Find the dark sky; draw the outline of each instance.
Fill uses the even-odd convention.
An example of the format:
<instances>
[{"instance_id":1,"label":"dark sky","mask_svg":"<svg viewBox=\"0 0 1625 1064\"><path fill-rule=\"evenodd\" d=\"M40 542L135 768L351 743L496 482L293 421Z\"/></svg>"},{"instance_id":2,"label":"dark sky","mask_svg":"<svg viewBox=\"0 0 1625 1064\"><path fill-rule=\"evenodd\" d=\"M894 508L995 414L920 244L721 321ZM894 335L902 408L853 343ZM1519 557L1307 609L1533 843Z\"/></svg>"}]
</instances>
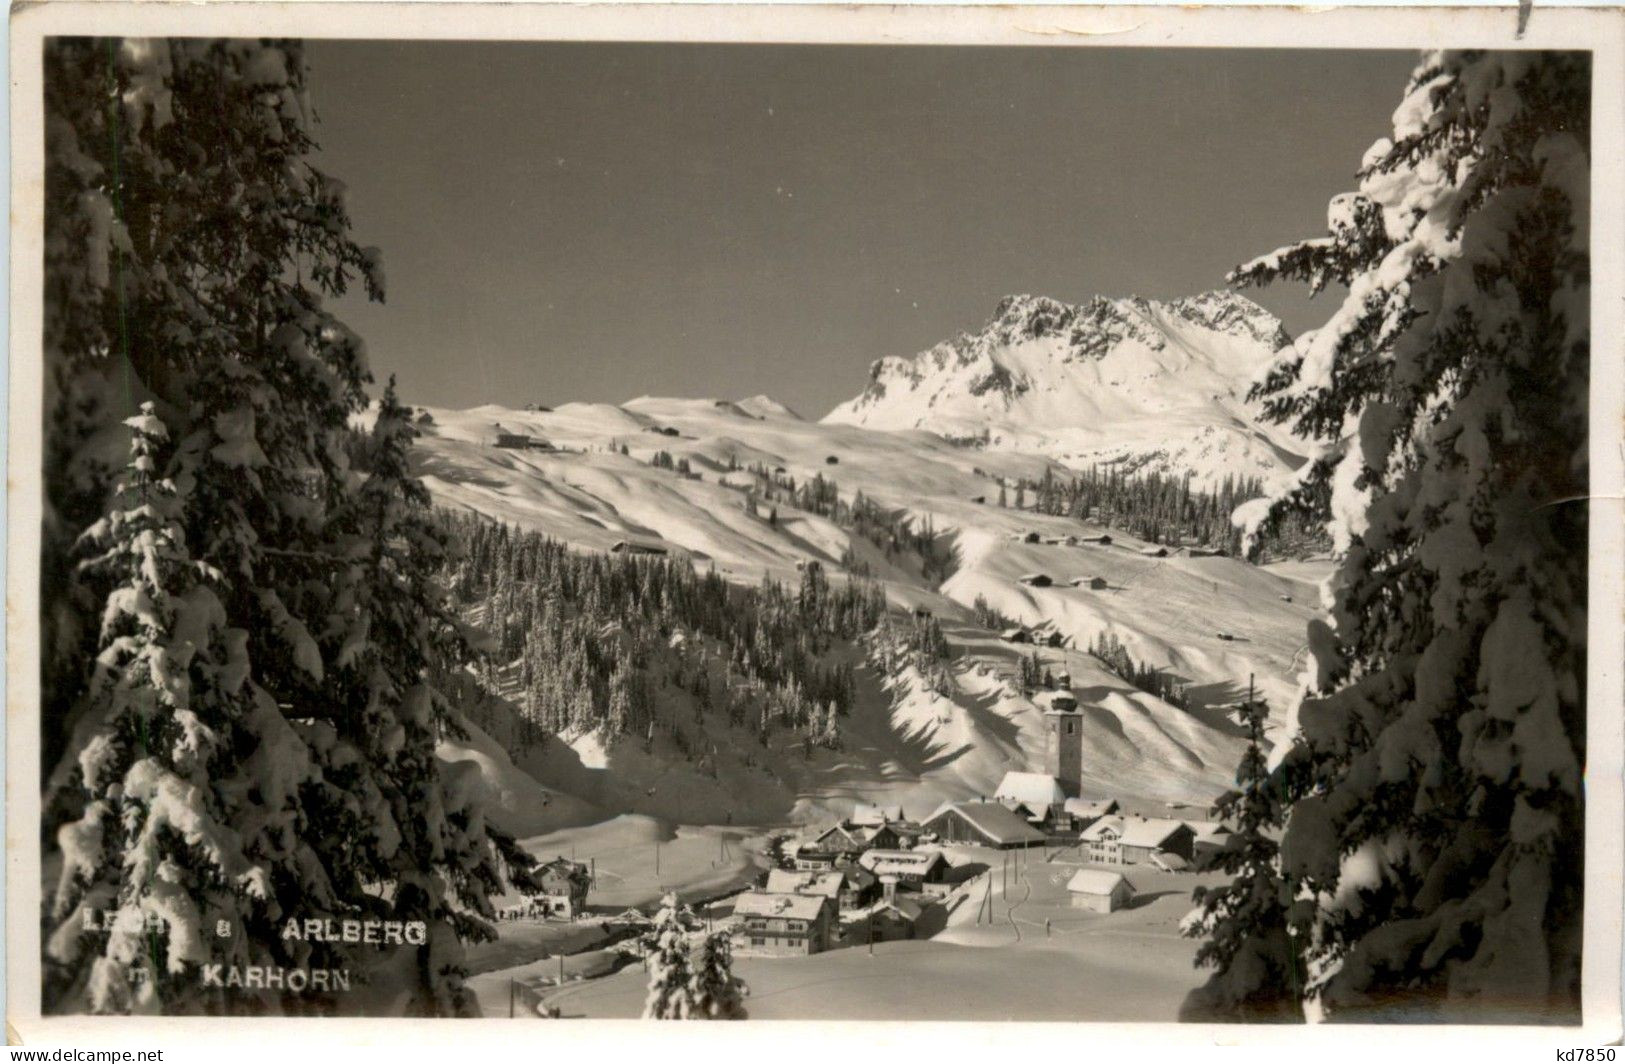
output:
<instances>
[{"instance_id":1,"label":"dark sky","mask_svg":"<svg viewBox=\"0 0 1625 1064\"><path fill-rule=\"evenodd\" d=\"M873 358L912 353L986 320L1003 294L1026 292L1077 301L1094 294L1172 297L1217 287L1231 265L1296 238L1323 233L1326 200L1349 187L1366 146L1387 131L1414 53L1073 48L979 48L331 41L308 46L323 165L348 185L357 240L384 248L388 305L346 300L345 315L367 340L376 374L399 373L405 400L436 405L630 399L641 394L730 397L767 392L812 417L861 390ZM1324 319L1331 307L1285 285L1256 296L1297 331Z\"/></svg>"}]
</instances>

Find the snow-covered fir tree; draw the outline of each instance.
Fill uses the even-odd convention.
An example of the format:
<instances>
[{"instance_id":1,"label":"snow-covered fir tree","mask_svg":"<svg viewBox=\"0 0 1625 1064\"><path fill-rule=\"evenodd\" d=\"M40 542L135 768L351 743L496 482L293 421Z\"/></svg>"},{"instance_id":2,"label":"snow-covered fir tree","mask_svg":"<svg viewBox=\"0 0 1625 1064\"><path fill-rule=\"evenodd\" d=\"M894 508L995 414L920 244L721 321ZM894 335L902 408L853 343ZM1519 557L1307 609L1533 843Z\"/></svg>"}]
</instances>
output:
<instances>
[{"instance_id":1,"label":"snow-covered fir tree","mask_svg":"<svg viewBox=\"0 0 1625 1064\"><path fill-rule=\"evenodd\" d=\"M435 743L456 725L432 678L459 655L446 613L432 606L438 564L421 488L405 472L405 417L390 395L367 469L353 467L351 419L366 408L369 377L361 341L323 305L358 283L382 299L380 256L353 243L341 185L312 165L311 110L301 46L288 41L56 39L45 48L49 433L45 567L61 585L47 590L42 733L51 764L45 818L79 854L104 846L108 873L70 872L47 919L46 1000L53 1009L159 1008L169 1012L331 1011L332 995L203 985L198 964L347 968L365 983L379 961L378 950L283 936L289 918L387 916L428 921L427 943L398 953L394 972L414 1010L459 1012L469 1004L459 985L459 938L482 936L502 863L529 864L507 840L488 835L469 779L434 760ZM138 539L159 552L142 591L122 564L67 565L85 529L132 528L131 489L155 499ZM141 909L144 961L86 905ZM114 490L108 455L132 431L144 450L132 475ZM122 620L124 606L161 588L173 610ZM126 428L121 396L151 404ZM117 798L121 830L96 830Z\"/></svg>"},{"instance_id":2,"label":"snow-covered fir tree","mask_svg":"<svg viewBox=\"0 0 1625 1064\"><path fill-rule=\"evenodd\" d=\"M239 895L265 900L269 892L268 869L250 857L234 824L244 812L230 790L212 784L241 778L229 755L263 693L247 682L243 632L225 629L218 570L189 556L184 526L187 495L160 472L170 435L150 402L125 423L132 433L131 458L103 518L84 533L84 568L111 577L89 696L93 706L82 722L76 765L84 800L82 814L60 828L62 867L50 916L55 928L47 943L47 970L60 988L70 972L87 1008L96 1012L169 1012L192 996L200 967L217 956L205 929L238 913Z\"/></svg>"},{"instance_id":3,"label":"snow-covered fir tree","mask_svg":"<svg viewBox=\"0 0 1625 1064\"><path fill-rule=\"evenodd\" d=\"M443 586L449 555L446 532L432 516L427 490L410 472L410 450L417 433L390 380L380 400L366 450L366 476L332 523L334 546L344 563L335 571L334 610L320 636L332 713L311 725L312 745L327 777L355 777L339 805L322 813L349 841L348 859L329 874L340 910L399 920L424 920L440 932L418 959L419 981L407 1011L429 1015L467 1012L472 1004L462 985L461 941L492 939L490 896L503 890L504 872L511 869L527 882L528 863L511 839L484 825L471 765L443 766L434 757L438 740L464 737L463 727L436 681L472 660L473 650ZM395 884L392 896L382 899L370 885L381 881Z\"/></svg>"},{"instance_id":4,"label":"snow-covered fir tree","mask_svg":"<svg viewBox=\"0 0 1625 1064\"><path fill-rule=\"evenodd\" d=\"M696 1007L694 972L690 962L686 940L694 920L686 907L682 905L675 894L667 894L663 899L652 930L647 939L644 959L648 975L647 992L642 1016L646 1019L690 1019Z\"/></svg>"},{"instance_id":5,"label":"snow-covered fir tree","mask_svg":"<svg viewBox=\"0 0 1625 1064\"><path fill-rule=\"evenodd\" d=\"M1205 869L1226 873L1232 881L1214 887L1198 886L1192 894L1196 906L1181 924L1182 935L1203 939L1195 958L1197 966L1215 969L1206 983L1186 996L1179 1019L1190 1022L1290 1022L1302 1020L1303 962L1293 918L1304 918L1303 905L1296 906L1293 888L1280 872L1277 836L1285 808L1269 772L1264 731L1268 718L1268 704L1251 697L1235 708L1249 740L1236 774L1237 788L1220 797L1213 812L1230 829L1222 850L1211 859Z\"/></svg>"},{"instance_id":6,"label":"snow-covered fir tree","mask_svg":"<svg viewBox=\"0 0 1625 1064\"><path fill-rule=\"evenodd\" d=\"M691 979L691 1017L715 1020L739 1020L748 1018L743 999L749 994L748 986L732 972L732 934L727 929L706 934L696 945L690 959Z\"/></svg>"},{"instance_id":7,"label":"snow-covered fir tree","mask_svg":"<svg viewBox=\"0 0 1625 1064\"><path fill-rule=\"evenodd\" d=\"M1590 58L1582 52L1432 53L1413 72L1390 137L1370 149L1357 190L1332 200L1329 233L1240 267L1234 279L1252 284L1287 277L1350 289L1326 325L1284 352L1257 390L1271 416L1324 443L1291 496L1274 505L1266 521L1325 496L1340 562L1327 587L1330 616L1310 629L1312 670L1279 773L1293 797L1281 846L1282 868L1314 902L1309 996L1331 1018L1363 1019L1400 1004L1412 1018L1573 1021L1579 1006L1583 869L1589 327L1588 243Z\"/></svg>"}]
</instances>

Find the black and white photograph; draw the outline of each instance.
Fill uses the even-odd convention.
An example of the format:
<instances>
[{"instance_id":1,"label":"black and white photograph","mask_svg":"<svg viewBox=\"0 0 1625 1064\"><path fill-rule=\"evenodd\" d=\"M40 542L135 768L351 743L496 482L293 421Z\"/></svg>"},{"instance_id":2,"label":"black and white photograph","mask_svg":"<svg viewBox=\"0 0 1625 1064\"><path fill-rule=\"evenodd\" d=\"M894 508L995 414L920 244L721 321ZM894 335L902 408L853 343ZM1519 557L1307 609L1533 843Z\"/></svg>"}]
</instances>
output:
<instances>
[{"instance_id":1,"label":"black and white photograph","mask_svg":"<svg viewBox=\"0 0 1625 1064\"><path fill-rule=\"evenodd\" d=\"M395 37L380 12L364 33L48 31L12 56L33 69L30 210L13 209L14 248L36 282L12 322L9 842L9 995L51 1018L647 1020L1534 1027L1593 1032L1618 1020L1618 721L1617 567L1619 498L1592 463L1618 463L1621 428L1595 389L1619 368L1617 306L1594 365L1593 213L1618 214L1593 172L1603 58L1576 32L1554 46L1502 9L1496 36L1418 46L1094 37L880 40L647 38ZM1613 1001L1589 992L1594 966L1614 966Z\"/></svg>"}]
</instances>

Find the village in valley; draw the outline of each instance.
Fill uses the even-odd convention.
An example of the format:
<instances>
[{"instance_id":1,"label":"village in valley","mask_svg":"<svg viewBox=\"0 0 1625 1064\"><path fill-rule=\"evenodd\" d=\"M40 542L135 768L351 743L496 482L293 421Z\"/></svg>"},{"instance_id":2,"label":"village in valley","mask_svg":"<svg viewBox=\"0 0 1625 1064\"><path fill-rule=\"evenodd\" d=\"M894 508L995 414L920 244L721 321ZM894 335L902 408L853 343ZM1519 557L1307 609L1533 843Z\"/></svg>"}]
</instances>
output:
<instances>
[{"instance_id":1,"label":"village in valley","mask_svg":"<svg viewBox=\"0 0 1625 1064\"><path fill-rule=\"evenodd\" d=\"M1042 456L959 446L942 438L806 420L763 395L740 401L643 398L627 403L413 410L425 482L468 554L454 597L499 648L464 702L470 739L442 744L441 757L475 766L500 801L492 816L543 864L541 890L510 890L497 910L498 940L470 949L468 982L486 1015L644 1016L659 978L655 941L677 936L694 956L713 954L722 935L755 1018L961 1018L967 990L980 1017L1165 1019L1202 979L1187 926L1194 890L1226 881L1210 863L1232 830L1214 811L1247 745L1236 707L1248 699L1287 701L1323 562L1312 539L1266 565L1239 558L1231 513L1259 489L1216 464L1201 477L1076 473ZM1099 989L1083 1004L1034 992L1044 981L1073 980ZM1043 302L1013 305L1010 315L1044 314Z\"/></svg>"}]
</instances>

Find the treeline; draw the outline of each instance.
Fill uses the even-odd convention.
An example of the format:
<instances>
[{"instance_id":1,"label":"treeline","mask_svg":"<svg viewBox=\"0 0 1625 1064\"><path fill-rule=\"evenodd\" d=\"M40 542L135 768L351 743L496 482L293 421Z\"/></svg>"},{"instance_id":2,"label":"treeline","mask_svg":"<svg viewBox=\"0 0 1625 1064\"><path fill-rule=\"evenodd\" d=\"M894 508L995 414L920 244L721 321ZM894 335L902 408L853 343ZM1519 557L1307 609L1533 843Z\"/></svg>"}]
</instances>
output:
<instances>
[{"instance_id":1,"label":"treeline","mask_svg":"<svg viewBox=\"0 0 1625 1064\"><path fill-rule=\"evenodd\" d=\"M918 521L904 510L885 508L859 491L849 503L842 498L836 480L819 473L801 483L778 467L770 468L761 462L742 467L732 455L726 468L731 472L745 470L757 481L747 496L747 510L756 515L762 506L768 507L768 521L777 524L777 505L784 504L825 518L869 541L891 561L911 554L919 558L922 578L939 583L951 576L957 567L957 558L949 541L938 534L929 516ZM868 566L848 551L841 564L850 571L868 576Z\"/></svg>"},{"instance_id":2,"label":"treeline","mask_svg":"<svg viewBox=\"0 0 1625 1064\"><path fill-rule=\"evenodd\" d=\"M693 470L687 457L676 459L667 451L661 449L652 456L650 464L654 467L671 471L687 479L702 479L701 475ZM630 454L623 445L622 454Z\"/></svg>"},{"instance_id":3,"label":"treeline","mask_svg":"<svg viewBox=\"0 0 1625 1064\"><path fill-rule=\"evenodd\" d=\"M1112 672L1142 691L1153 695L1178 708L1184 709L1189 707L1186 685L1163 671L1147 664L1136 662L1114 634L1102 632L1089 644L1088 651Z\"/></svg>"},{"instance_id":4,"label":"treeline","mask_svg":"<svg viewBox=\"0 0 1625 1064\"><path fill-rule=\"evenodd\" d=\"M950 665L954 655L938 621L929 611L916 611L907 624L896 624L889 615L882 618L871 638L873 656L888 676L894 676L911 666L919 673L926 688L943 697L952 697L954 686Z\"/></svg>"},{"instance_id":5,"label":"treeline","mask_svg":"<svg viewBox=\"0 0 1625 1064\"><path fill-rule=\"evenodd\" d=\"M454 598L496 643L485 676L488 686L509 690L520 710L522 745L556 734L600 731L607 737L637 735L650 742L662 731L687 755L704 754L676 714L661 712L661 692L687 692L696 726L715 714L755 733L764 746L774 729L799 729L808 745L839 745L839 718L848 714L855 697L854 665L827 659L833 646L873 630L885 613L885 597L876 582L858 579L833 584L817 563L808 563L795 590L770 579L755 587L732 586L714 571L700 574L680 558L576 552L556 540L468 514L442 514L448 532L464 545L464 559L451 580Z\"/></svg>"},{"instance_id":6,"label":"treeline","mask_svg":"<svg viewBox=\"0 0 1625 1064\"><path fill-rule=\"evenodd\" d=\"M1231 523L1231 515L1240 504L1265 495L1261 478L1226 476L1214 491L1193 486L1192 475L1174 476L1156 472L1137 474L1092 465L1089 470L1071 478L1057 477L1051 470L1040 480L1025 478L1000 485L999 504L1054 515L1067 516L1126 531L1135 537L1158 544L1207 546L1234 556L1241 554L1242 532ZM1264 559L1300 556L1329 548L1330 542L1323 528L1304 517L1271 529L1263 545Z\"/></svg>"},{"instance_id":7,"label":"treeline","mask_svg":"<svg viewBox=\"0 0 1625 1064\"><path fill-rule=\"evenodd\" d=\"M1018 622L991 605L983 594L978 594L973 603L972 610L975 620L981 627L998 632L1018 626Z\"/></svg>"}]
</instances>

